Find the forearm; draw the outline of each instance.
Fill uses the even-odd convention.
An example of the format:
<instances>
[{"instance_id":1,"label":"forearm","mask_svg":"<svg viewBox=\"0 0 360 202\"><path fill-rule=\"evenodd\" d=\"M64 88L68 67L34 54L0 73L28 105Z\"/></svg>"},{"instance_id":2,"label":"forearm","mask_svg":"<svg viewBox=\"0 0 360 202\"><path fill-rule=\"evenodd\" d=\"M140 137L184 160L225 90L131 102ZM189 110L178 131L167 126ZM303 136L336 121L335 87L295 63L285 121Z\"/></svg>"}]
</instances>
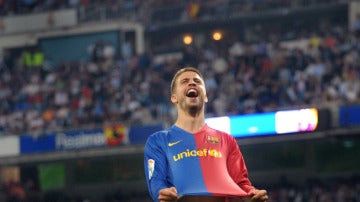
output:
<instances>
[{"instance_id":1,"label":"forearm","mask_svg":"<svg viewBox=\"0 0 360 202\"><path fill-rule=\"evenodd\" d=\"M151 197L154 201L158 201L158 197L159 197L160 190L168 188L168 185L167 185L163 182L161 180L153 179L149 182L149 190Z\"/></svg>"}]
</instances>

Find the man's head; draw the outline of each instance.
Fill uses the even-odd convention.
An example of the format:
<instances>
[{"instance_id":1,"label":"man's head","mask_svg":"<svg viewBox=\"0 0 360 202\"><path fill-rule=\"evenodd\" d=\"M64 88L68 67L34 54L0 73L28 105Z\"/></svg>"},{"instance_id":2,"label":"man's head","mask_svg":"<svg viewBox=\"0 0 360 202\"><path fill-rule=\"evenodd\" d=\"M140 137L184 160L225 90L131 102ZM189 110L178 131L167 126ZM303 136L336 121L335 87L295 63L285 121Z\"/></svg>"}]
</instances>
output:
<instances>
[{"instance_id":1,"label":"man's head","mask_svg":"<svg viewBox=\"0 0 360 202\"><path fill-rule=\"evenodd\" d=\"M181 74L185 72L191 71L197 73L202 80L204 80L204 78L201 72L197 69L193 67L186 67L184 68L183 68L177 71L173 77L173 78L171 82L171 94L173 94L175 90L176 86L176 81Z\"/></svg>"},{"instance_id":2,"label":"man's head","mask_svg":"<svg viewBox=\"0 0 360 202\"><path fill-rule=\"evenodd\" d=\"M176 72L172 80L171 85L171 99L172 103L176 104L179 110L186 111L192 114L199 112L204 109L204 105L208 100L204 81L203 77L201 73L198 69L191 67L186 67Z\"/></svg>"}]
</instances>

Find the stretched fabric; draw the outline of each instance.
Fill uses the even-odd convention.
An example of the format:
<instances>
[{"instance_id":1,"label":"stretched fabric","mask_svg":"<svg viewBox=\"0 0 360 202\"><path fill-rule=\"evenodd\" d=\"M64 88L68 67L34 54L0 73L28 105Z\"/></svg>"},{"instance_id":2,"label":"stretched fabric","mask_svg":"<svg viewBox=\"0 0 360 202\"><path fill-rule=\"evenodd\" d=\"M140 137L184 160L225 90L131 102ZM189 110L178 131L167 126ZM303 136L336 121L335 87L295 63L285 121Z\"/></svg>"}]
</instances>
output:
<instances>
[{"instance_id":1,"label":"stretched fabric","mask_svg":"<svg viewBox=\"0 0 360 202\"><path fill-rule=\"evenodd\" d=\"M185 131L173 124L169 129L155 133L149 137L146 143L144 159L145 173L150 194L156 202L160 189L175 186L179 196L217 196L240 197L248 196L247 192L254 188L249 181L247 170L243 157L234 138L226 133L211 128L206 125L199 131L193 134Z\"/></svg>"}]
</instances>

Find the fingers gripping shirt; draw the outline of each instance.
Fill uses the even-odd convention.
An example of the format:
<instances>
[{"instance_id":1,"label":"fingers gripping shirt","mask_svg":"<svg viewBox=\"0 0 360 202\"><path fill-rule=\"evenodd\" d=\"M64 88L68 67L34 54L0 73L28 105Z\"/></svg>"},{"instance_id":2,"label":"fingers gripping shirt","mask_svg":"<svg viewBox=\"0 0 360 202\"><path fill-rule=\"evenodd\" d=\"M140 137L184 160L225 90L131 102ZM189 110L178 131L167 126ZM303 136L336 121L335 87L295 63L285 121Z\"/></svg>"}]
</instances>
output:
<instances>
[{"instance_id":1,"label":"fingers gripping shirt","mask_svg":"<svg viewBox=\"0 0 360 202\"><path fill-rule=\"evenodd\" d=\"M201 130L193 134L187 132L176 126L172 126L168 130L155 133L149 137L145 146L145 154L144 159L145 173L150 194L152 198L156 201L160 190L168 187L175 186L179 196L184 195L224 196L247 196L248 191L253 188L247 176L247 170L243 158L233 137L227 134L211 128L205 125Z\"/></svg>"}]
</instances>

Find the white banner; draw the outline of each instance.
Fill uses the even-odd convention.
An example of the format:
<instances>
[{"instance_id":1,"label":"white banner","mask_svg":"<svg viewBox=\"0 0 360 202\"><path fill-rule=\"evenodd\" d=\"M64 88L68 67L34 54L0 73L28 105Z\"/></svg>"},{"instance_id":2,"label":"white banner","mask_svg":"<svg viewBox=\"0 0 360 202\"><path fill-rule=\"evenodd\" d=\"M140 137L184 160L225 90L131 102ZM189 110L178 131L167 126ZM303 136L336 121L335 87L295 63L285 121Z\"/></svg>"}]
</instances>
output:
<instances>
[{"instance_id":1,"label":"white banner","mask_svg":"<svg viewBox=\"0 0 360 202\"><path fill-rule=\"evenodd\" d=\"M0 157L11 156L19 155L20 153L20 144L19 137L15 136L7 136L1 137L0 135Z\"/></svg>"}]
</instances>

